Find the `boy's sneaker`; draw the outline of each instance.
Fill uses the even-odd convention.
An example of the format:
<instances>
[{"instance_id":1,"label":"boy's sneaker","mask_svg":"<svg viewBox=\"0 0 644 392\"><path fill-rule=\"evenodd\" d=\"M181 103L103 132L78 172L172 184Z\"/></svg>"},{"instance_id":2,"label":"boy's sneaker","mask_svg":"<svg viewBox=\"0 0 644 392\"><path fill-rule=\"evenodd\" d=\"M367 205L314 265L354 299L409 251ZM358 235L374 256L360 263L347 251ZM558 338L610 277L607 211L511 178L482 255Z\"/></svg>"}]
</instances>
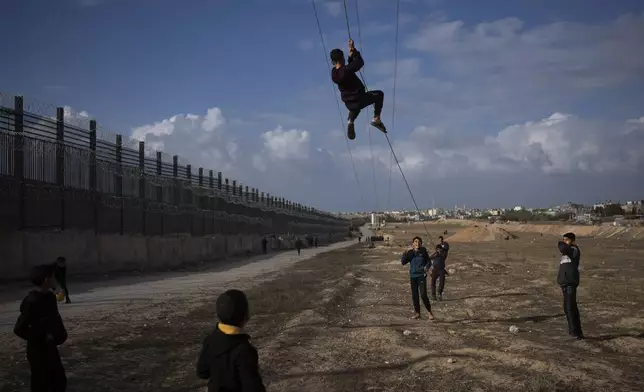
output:
<instances>
[{"instance_id":1,"label":"boy's sneaker","mask_svg":"<svg viewBox=\"0 0 644 392\"><path fill-rule=\"evenodd\" d=\"M355 124L352 122L351 121L348 125L347 135L350 140L354 140L356 136L355 131Z\"/></svg>"},{"instance_id":2,"label":"boy's sneaker","mask_svg":"<svg viewBox=\"0 0 644 392\"><path fill-rule=\"evenodd\" d=\"M380 119L379 121L372 120L371 122L371 125L375 127L384 133L387 133L386 127L385 126Z\"/></svg>"}]
</instances>

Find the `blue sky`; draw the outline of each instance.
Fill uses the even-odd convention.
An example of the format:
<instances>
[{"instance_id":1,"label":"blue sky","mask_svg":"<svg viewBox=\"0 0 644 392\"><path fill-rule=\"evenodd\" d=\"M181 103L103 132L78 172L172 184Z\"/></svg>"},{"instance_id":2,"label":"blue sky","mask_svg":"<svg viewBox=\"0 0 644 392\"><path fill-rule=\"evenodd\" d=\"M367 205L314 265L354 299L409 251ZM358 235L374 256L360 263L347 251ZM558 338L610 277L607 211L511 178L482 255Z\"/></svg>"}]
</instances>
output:
<instances>
[{"instance_id":1,"label":"blue sky","mask_svg":"<svg viewBox=\"0 0 644 392\"><path fill-rule=\"evenodd\" d=\"M196 166L216 169L251 186L327 210L363 210L412 207L410 197L395 166L389 195L389 151L382 134L373 133L371 150L366 123L371 110L364 111L359 120L358 138L350 143L362 189L357 188L331 86L310 0L187 1L165 0L11 0L3 5L0 30L4 37L21 36L3 41L3 59L0 63L0 91L25 95L29 99L64 106L97 119L104 129L137 137L171 154L179 154ZM401 0L396 126L389 134L420 206L464 204L483 207L520 204L549 205L573 200L588 202L606 198L623 199L644 198L644 181L634 181L644 164L644 7L640 1L554 0L477 1ZM358 0L366 81L371 88L385 91L384 122L391 126L395 9L395 0ZM346 46L347 35L342 1L316 0L328 49ZM347 0L354 37L357 41L356 0Z\"/></svg>"}]
</instances>

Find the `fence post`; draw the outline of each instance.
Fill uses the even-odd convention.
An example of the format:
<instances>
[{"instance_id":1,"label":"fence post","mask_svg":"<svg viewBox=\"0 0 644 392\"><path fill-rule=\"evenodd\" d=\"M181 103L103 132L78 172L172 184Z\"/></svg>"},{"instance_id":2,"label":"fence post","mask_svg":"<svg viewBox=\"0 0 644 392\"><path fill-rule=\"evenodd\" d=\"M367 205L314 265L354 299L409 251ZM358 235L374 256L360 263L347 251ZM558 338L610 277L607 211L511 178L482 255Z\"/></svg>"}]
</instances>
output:
<instances>
[{"instance_id":1,"label":"fence post","mask_svg":"<svg viewBox=\"0 0 644 392\"><path fill-rule=\"evenodd\" d=\"M13 150L14 154L13 161L14 179L18 182L17 186L19 202L18 220L18 229L22 231L25 227L26 204L25 197L24 170L24 135L24 101L22 96L16 96L14 99L14 129Z\"/></svg>"},{"instance_id":2,"label":"fence post","mask_svg":"<svg viewBox=\"0 0 644 392\"><path fill-rule=\"evenodd\" d=\"M157 182L160 184L156 186L156 201L160 203L163 201L163 187L162 183L163 179L161 178L162 176L162 152L157 150L156 155L156 168Z\"/></svg>"},{"instance_id":3,"label":"fence post","mask_svg":"<svg viewBox=\"0 0 644 392\"><path fill-rule=\"evenodd\" d=\"M187 164L186 169L186 175L188 182L189 202L188 206L193 207L194 205L193 200L194 200L193 196L192 187L192 171L191 173L192 166ZM194 215L192 210L188 210L190 211L189 218L190 216L190 231L191 237L194 233L193 226Z\"/></svg>"},{"instance_id":4,"label":"fence post","mask_svg":"<svg viewBox=\"0 0 644 392\"><path fill-rule=\"evenodd\" d=\"M156 172L158 185L156 187L156 200L159 204L163 202L163 182L166 179L162 179L162 161L163 157L161 151L156 151ZM164 210L161 209L160 218L161 222L160 233L162 237L164 234ZM156 210L159 211L159 206L156 206Z\"/></svg>"},{"instance_id":5,"label":"fence post","mask_svg":"<svg viewBox=\"0 0 644 392\"><path fill-rule=\"evenodd\" d=\"M90 147L89 155L89 186L92 196L93 204L94 224L95 234L98 234L99 230L99 216L98 212L99 208L99 195L97 187L97 165L96 156L97 134L96 129L97 125L95 120L90 120L89 125L89 149Z\"/></svg>"},{"instance_id":6,"label":"fence post","mask_svg":"<svg viewBox=\"0 0 644 392\"><path fill-rule=\"evenodd\" d=\"M65 130L64 115L64 108L58 106L57 111L56 153L56 183L59 188L61 197L60 212L60 229L65 231L65 188L64 190L65 182L65 157L64 134Z\"/></svg>"},{"instance_id":7,"label":"fence post","mask_svg":"<svg viewBox=\"0 0 644 392\"><path fill-rule=\"evenodd\" d=\"M141 202L142 210L142 232L145 236L147 232L146 221L146 198L145 175L145 145L144 141L139 141L139 197Z\"/></svg>"},{"instance_id":8,"label":"fence post","mask_svg":"<svg viewBox=\"0 0 644 392\"><path fill-rule=\"evenodd\" d=\"M173 189L173 201L175 206L179 206L180 202L180 192L178 176L178 156L174 154L173 159L173 176L174 180Z\"/></svg>"},{"instance_id":9,"label":"fence post","mask_svg":"<svg viewBox=\"0 0 644 392\"><path fill-rule=\"evenodd\" d=\"M120 135L116 135L116 161L117 165L116 184L116 193L119 198L120 204L120 235L124 235L124 211L123 188L123 178L122 155L122 135L118 134Z\"/></svg>"}]
</instances>

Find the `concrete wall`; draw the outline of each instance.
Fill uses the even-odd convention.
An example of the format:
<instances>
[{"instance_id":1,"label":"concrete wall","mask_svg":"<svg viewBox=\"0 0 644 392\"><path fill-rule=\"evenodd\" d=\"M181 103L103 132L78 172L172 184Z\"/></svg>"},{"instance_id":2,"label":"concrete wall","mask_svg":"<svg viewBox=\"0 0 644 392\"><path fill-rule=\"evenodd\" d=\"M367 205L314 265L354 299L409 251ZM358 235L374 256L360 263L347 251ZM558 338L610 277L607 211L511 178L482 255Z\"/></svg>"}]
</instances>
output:
<instances>
[{"instance_id":1,"label":"concrete wall","mask_svg":"<svg viewBox=\"0 0 644 392\"><path fill-rule=\"evenodd\" d=\"M0 281L24 279L32 266L54 261L58 256L65 256L68 260L68 273L72 275L77 274L102 273L131 270L162 270L179 267L184 264L215 261L237 256L261 253L261 235L218 235L206 237L192 237L188 235L157 237L148 237L133 235L96 234L92 231L70 231L59 232L21 232L17 231L0 233ZM342 240L346 233L319 235L320 244ZM283 235L280 249L293 249L294 240ZM278 240L267 237L269 249L278 249Z\"/></svg>"}]
</instances>

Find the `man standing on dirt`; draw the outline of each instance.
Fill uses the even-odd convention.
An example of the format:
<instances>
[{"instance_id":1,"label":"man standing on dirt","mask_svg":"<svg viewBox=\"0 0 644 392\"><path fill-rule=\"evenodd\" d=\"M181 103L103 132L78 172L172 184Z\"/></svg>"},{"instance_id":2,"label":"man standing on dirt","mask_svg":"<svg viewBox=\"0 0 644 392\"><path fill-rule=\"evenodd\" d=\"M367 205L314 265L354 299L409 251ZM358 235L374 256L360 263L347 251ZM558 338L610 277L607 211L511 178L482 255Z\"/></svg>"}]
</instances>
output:
<instances>
[{"instance_id":1,"label":"man standing on dirt","mask_svg":"<svg viewBox=\"0 0 644 392\"><path fill-rule=\"evenodd\" d=\"M439 236L438 238L440 247L442 248L444 252L444 256L445 260L447 259L449 251L449 245L448 243L444 241L444 237L443 236Z\"/></svg>"},{"instance_id":2,"label":"man standing on dirt","mask_svg":"<svg viewBox=\"0 0 644 392\"><path fill-rule=\"evenodd\" d=\"M576 298L577 288L580 282L579 266L580 262L580 248L575 244L576 238L574 233L570 232L563 235L562 240L558 242L558 247L561 254L559 269L557 277L557 284L561 287L564 299L563 305L568 325L568 331L569 335L579 340L584 339L581 326L579 311Z\"/></svg>"},{"instance_id":3,"label":"man standing on dirt","mask_svg":"<svg viewBox=\"0 0 644 392\"><path fill-rule=\"evenodd\" d=\"M403 253L401 260L402 265L410 264L410 278L412 294L412 298L415 314L414 319L421 319L420 308L420 303L419 294L429 314L429 320L433 320L434 316L432 312L427 290L427 272L431 264L426 248L422 246L422 239L419 237L414 237L413 242L413 248Z\"/></svg>"},{"instance_id":4,"label":"man standing on dirt","mask_svg":"<svg viewBox=\"0 0 644 392\"><path fill-rule=\"evenodd\" d=\"M432 300L437 300L437 291L436 284L438 280L438 300L443 301L443 293L445 285L445 277L446 273L445 268L445 263L446 253L443 247L439 243L435 248L435 252L429 257L431 261L432 270L431 275L431 292Z\"/></svg>"}]
</instances>

